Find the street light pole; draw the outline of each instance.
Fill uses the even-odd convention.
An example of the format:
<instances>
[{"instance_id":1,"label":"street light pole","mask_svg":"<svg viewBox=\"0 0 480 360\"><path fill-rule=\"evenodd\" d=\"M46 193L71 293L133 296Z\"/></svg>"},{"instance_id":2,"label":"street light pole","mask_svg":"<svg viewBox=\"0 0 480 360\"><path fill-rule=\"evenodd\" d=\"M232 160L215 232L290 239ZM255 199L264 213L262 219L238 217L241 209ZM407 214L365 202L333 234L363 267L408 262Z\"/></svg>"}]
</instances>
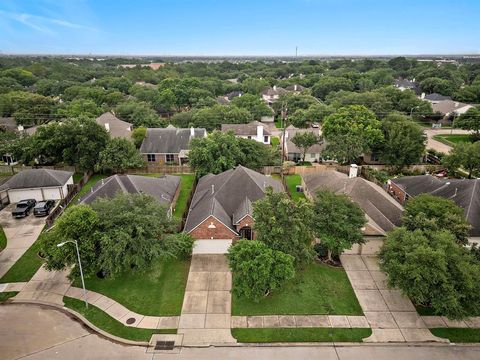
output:
<instances>
[{"instance_id":1,"label":"street light pole","mask_svg":"<svg viewBox=\"0 0 480 360\"><path fill-rule=\"evenodd\" d=\"M71 241L70 239L69 241L67 241L57 244L57 247L61 247L65 245L67 243L74 243L76 248L77 255L79 267L81 278L83 290L85 304L88 309L88 306L87 295L86 291L83 273L80 256L78 244L79 243L75 240Z\"/></svg>"}]
</instances>

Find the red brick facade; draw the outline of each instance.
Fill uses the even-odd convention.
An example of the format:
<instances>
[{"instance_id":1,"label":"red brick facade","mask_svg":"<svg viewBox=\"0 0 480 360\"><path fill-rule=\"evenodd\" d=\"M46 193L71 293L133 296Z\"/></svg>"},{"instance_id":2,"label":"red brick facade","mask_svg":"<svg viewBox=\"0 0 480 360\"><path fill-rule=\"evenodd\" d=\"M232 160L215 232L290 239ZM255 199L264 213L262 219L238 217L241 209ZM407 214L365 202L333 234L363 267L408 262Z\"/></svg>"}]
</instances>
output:
<instances>
[{"instance_id":1,"label":"red brick facade","mask_svg":"<svg viewBox=\"0 0 480 360\"><path fill-rule=\"evenodd\" d=\"M389 182L388 187L388 192L392 195L393 195L396 200L397 198L397 201L403 205L404 205L407 199L408 199L408 195L405 192L405 191L395 184L391 182Z\"/></svg>"},{"instance_id":2,"label":"red brick facade","mask_svg":"<svg viewBox=\"0 0 480 360\"><path fill-rule=\"evenodd\" d=\"M246 227L253 228L254 221L252 217L250 215L246 215L236 226L237 233L238 232L239 232L241 228ZM255 234L252 230L252 239L255 239Z\"/></svg>"},{"instance_id":3,"label":"red brick facade","mask_svg":"<svg viewBox=\"0 0 480 360\"><path fill-rule=\"evenodd\" d=\"M230 239L234 240L239 237L229 228L223 224L214 217L210 216L203 221L200 225L190 232L191 236L196 239ZM213 225L215 228L208 228Z\"/></svg>"}]
</instances>

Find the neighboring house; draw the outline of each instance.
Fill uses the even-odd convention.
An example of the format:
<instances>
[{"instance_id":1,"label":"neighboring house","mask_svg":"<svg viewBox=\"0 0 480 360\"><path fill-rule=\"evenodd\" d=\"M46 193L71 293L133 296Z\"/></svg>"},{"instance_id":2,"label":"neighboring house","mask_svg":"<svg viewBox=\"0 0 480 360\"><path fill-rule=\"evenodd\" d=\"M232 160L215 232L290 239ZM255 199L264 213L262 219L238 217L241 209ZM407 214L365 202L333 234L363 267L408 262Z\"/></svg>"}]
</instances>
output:
<instances>
[{"instance_id":1,"label":"neighboring house","mask_svg":"<svg viewBox=\"0 0 480 360\"><path fill-rule=\"evenodd\" d=\"M451 115L458 116L464 113L474 106L471 105L451 100L444 100L432 103L432 108L434 113L440 113L447 117Z\"/></svg>"},{"instance_id":2,"label":"neighboring house","mask_svg":"<svg viewBox=\"0 0 480 360\"><path fill-rule=\"evenodd\" d=\"M228 93L224 96L230 101L234 98L237 97L241 97L244 93L241 91L233 91Z\"/></svg>"},{"instance_id":3,"label":"neighboring house","mask_svg":"<svg viewBox=\"0 0 480 360\"><path fill-rule=\"evenodd\" d=\"M238 137L254 140L261 143L269 145L271 142L271 134L264 124L257 121L254 121L247 124L221 124L221 132L226 132L231 131Z\"/></svg>"},{"instance_id":4,"label":"neighboring house","mask_svg":"<svg viewBox=\"0 0 480 360\"><path fill-rule=\"evenodd\" d=\"M396 227L401 225L401 218L404 208L393 199L379 186L361 177L354 177L350 179L348 175L332 170L327 171L302 175L303 179L304 189L306 196L312 199L317 191L322 189L326 189L338 194L346 194L364 210L368 223L363 230L364 236L385 236L390 231Z\"/></svg>"},{"instance_id":5,"label":"neighboring house","mask_svg":"<svg viewBox=\"0 0 480 360\"><path fill-rule=\"evenodd\" d=\"M18 127L14 118L12 117L0 117L0 130L7 131L11 131L16 132L18 131Z\"/></svg>"},{"instance_id":6,"label":"neighboring house","mask_svg":"<svg viewBox=\"0 0 480 360\"><path fill-rule=\"evenodd\" d=\"M296 84L285 87L285 90L296 93L300 93L306 90L306 88L301 85Z\"/></svg>"},{"instance_id":7,"label":"neighboring house","mask_svg":"<svg viewBox=\"0 0 480 360\"><path fill-rule=\"evenodd\" d=\"M278 100L280 95L289 92L285 89L275 85L271 88L266 88L262 93L262 99L270 105L271 105L276 101Z\"/></svg>"},{"instance_id":8,"label":"neighboring house","mask_svg":"<svg viewBox=\"0 0 480 360\"><path fill-rule=\"evenodd\" d=\"M100 116L96 119L97 124L105 128L105 130L109 133L112 138L122 138L131 139L131 133L133 128L133 124L124 121L117 118L114 114L110 112L106 112Z\"/></svg>"},{"instance_id":9,"label":"neighboring house","mask_svg":"<svg viewBox=\"0 0 480 360\"><path fill-rule=\"evenodd\" d=\"M164 63L149 63L145 64L121 64L116 67L121 68L130 69L138 67L143 67L141 68L147 67L153 70L157 70L165 65Z\"/></svg>"},{"instance_id":10,"label":"neighboring house","mask_svg":"<svg viewBox=\"0 0 480 360\"><path fill-rule=\"evenodd\" d=\"M185 164L188 160L188 154L190 147L190 141L194 138L202 138L207 136L207 131L203 128L176 128L170 125L166 128L148 128L144 139L140 148L140 152L143 156L146 163L150 165L177 164Z\"/></svg>"},{"instance_id":11,"label":"neighboring house","mask_svg":"<svg viewBox=\"0 0 480 360\"><path fill-rule=\"evenodd\" d=\"M209 174L200 179L191 203L184 230L198 240L195 246L196 252L211 253L225 253L233 240L241 238L254 239L255 235L252 229L254 224L252 204L256 201L264 197L267 188L272 187L275 192L284 191L281 182L244 167L240 166L217 175Z\"/></svg>"},{"instance_id":12,"label":"neighboring house","mask_svg":"<svg viewBox=\"0 0 480 360\"><path fill-rule=\"evenodd\" d=\"M394 84L395 87L402 91L409 90L416 92L418 91L418 87L416 81L415 83L415 79L411 80L400 78L399 79L395 79Z\"/></svg>"},{"instance_id":13,"label":"neighboring house","mask_svg":"<svg viewBox=\"0 0 480 360\"><path fill-rule=\"evenodd\" d=\"M217 98L217 103L221 105L228 105L230 102L226 96L224 97L225 96L220 96L218 97Z\"/></svg>"},{"instance_id":14,"label":"neighboring house","mask_svg":"<svg viewBox=\"0 0 480 360\"><path fill-rule=\"evenodd\" d=\"M149 195L156 199L160 203L165 204L170 208L175 205L179 192L180 176L165 175L161 177L151 177L135 175L114 175L99 181L79 200L79 203L90 204L98 198L113 198L119 192L133 194L144 194Z\"/></svg>"},{"instance_id":15,"label":"neighboring house","mask_svg":"<svg viewBox=\"0 0 480 360\"><path fill-rule=\"evenodd\" d=\"M422 93L420 97L422 99L431 102L432 104L441 101L448 100L452 100L451 97L443 95L437 93L433 93L429 94Z\"/></svg>"},{"instance_id":16,"label":"neighboring house","mask_svg":"<svg viewBox=\"0 0 480 360\"><path fill-rule=\"evenodd\" d=\"M398 200L401 204L405 204L407 200L420 194L426 193L452 200L459 206L464 209L465 217L472 227L470 233L470 237L480 237L480 179L440 179L431 175L422 175L418 176L409 176L388 180L388 190L391 195Z\"/></svg>"},{"instance_id":17,"label":"neighboring house","mask_svg":"<svg viewBox=\"0 0 480 360\"><path fill-rule=\"evenodd\" d=\"M300 129L290 125L285 130L285 141L282 134L281 145L285 144L285 158L291 161L297 162L302 160L302 155L303 151L296 146L291 140L296 134L301 133L310 132L315 134L316 136L321 137L322 133L320 128L314 128ZM325 148L325 142L321 139L319 143L309 148L306 154L305 161L312 162L321 162L321 153Z\"/></svg>"},{"instance_id":18,"label":"neighboring house","mask_svg":"<svg viewBox=\"0 0 480 360\"><path fill-rule=\"evenodd\" d=\"M7 191L11 203L16 203L25 199L34 199L38 201L47 200L58 200L66 197L69 190L69 186L74 184L72 172L46 169L31 169L21 171L12 177L0 187L0 191Z\"/></svg>"}]
</instances>

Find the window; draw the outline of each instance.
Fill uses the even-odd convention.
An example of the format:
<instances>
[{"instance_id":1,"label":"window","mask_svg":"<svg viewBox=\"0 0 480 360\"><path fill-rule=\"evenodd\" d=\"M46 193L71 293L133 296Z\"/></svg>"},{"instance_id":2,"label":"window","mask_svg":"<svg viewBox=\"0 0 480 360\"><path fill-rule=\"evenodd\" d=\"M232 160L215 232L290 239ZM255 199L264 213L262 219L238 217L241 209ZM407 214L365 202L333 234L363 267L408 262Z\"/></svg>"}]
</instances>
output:
<instances>
[{"instance_id":1,"label":"window","mask_svg":"<svg viewBox=\"0 0 480 360\"><path fill-rule=\"evenodd\" d=\"M155 154L147 154L147 161L150 162L154 162L156 161L156 157Z\"/></svg>"},{"instance_id":2,"label":"window","mask_svg":"<svg viewBox=\"0 0 480 360\"><path fill-rule=\"evenodd\" d=\"M269 141L269 137L268 136L264 136L264 143L268 143Z\"/></svg>"},{"instance_id":3,"label":"window","mask_svg":"<svg viewBox=\"0 0 480 360\"><path fill-rule=\"evenodd\" d=\"M174 162L174 154L166 154L165 156L165 160L167 163Z\"/></svg>"},{"instance_id":4,"label":"window","mask_svg":"<svg viewBox=\"0 0 480 360\"><path fill-rule=\"evenodd\" d=\"M251 136L247 136L247 139L251 139L252 137Z\"/></svg>"}]
</instances>

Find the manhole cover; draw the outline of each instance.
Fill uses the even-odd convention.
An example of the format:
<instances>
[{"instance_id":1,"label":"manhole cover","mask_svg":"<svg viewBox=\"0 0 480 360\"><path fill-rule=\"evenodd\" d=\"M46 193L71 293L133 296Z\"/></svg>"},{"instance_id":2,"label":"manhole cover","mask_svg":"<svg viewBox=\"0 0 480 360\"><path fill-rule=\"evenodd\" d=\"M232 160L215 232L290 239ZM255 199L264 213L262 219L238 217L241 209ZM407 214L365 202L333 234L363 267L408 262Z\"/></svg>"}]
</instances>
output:
<instances>
[{"instance_id":1,"label":"manhole cover","mask_svg":"<svg viewBox=\"0 0 480 360\"><path fill-rule=\"evenodd\" d=\"M155 346L155 350L173 350L175 343L174 341L157 341Z\"/></svg>"},{"instance_id":2,"label":"manhole cover","mask_svg":"<svg viewBox=\"0 0 480 360\"><path fill-rule=\"evenodd\" d=\"M130 318L126 320L126 324L130 324L128 325L135 323L136 319L134 318Z\"/></svg>"}]
</instances>

